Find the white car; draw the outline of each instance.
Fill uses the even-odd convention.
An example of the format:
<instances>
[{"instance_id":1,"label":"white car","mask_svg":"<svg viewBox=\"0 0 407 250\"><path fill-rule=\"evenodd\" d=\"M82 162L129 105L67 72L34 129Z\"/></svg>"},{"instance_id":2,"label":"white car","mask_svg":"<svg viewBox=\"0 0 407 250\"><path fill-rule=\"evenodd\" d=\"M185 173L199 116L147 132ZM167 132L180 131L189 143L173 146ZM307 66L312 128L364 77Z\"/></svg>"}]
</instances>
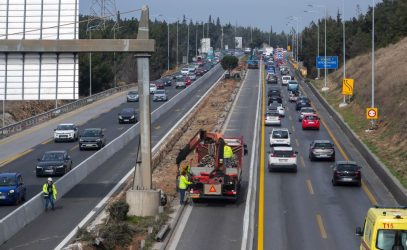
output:
<instances>
[{"instance_id":1,"label":"white car","mask_svg":"<svg viewBox=\"0 0 407 250\"><path fill-rule=\"evenodd\" d=\"M289 146L291 145L290 134L290 133L287 128L281 128L277 129L273 129L270 135L270 146L272 147L276 145L282 145Z\"/></svg>"},{"instance_id":2,"label":"white car","mask_svg":"<svg viewBox=\"0 0 407 250\"><path fill-rule=\"evenodd\" d=\"M55 130L54 128L54 140L55 142L62 141L74 141L78 140L78 127L75 125L71 123L66 123L68 124L59 124Z\"/></svg>"},{"instance_id":3,"label":"white car","mask_svg":"<svg viewBox=\"0 0 407 250\"><path fill-rule=\"evenodd\" d=\"M281 126L281 119L278 112L268 111L265 116L265 125L268 126Z\"/></svg>"},{"instance_id":4,"label":"white car","mask_svg":"<svg viewBox=\"0 0 407 250\"><path fill-rule=\"evenodd\" d=\"M185 79L183 78L179 79L177 79L175 85L175 87L176 89L181 88L186 88L186 86Z\"/></svg>"},{"instance_id":5,"label":"white car","mask_svg":"<svg viewBox=\"0 0 407 250\"><path fill-rule=\"evenodd\" d=\"M283 77L282 75L282 85L287 85L289 81L293 80L290 78L292 77L288 75L284 75Z\"/></svg>"},{"instance_id":6,"label":"white car","mask_svg":"<svg viewBox=\"0 0 407 250\"><path fill-rule=\"evenodd\" d=\"M302 107L300 111L299 112L299 116L298 120L301 122L304 116L308 114L316 114L316 111L311 107Z\"/></svg>"},{"instance_id":7,"label":"white car","mask_svg":"<svg viewBox=\"0 0 407 250\"><path fill-rule=\"evenodd\" d=\"M274 147L271 151L268 158L268 169L271 173L271 171L280 170L290 170L296 172L297 172L297 152L292 149L294 148L290 147Z\"/></svg>"},{"instance_id":8,"label":"white car","mask_svg":"<svg viewBox=\"0 0 407 250\"><path fill-rule=\"evenodd\" d=\"M189 72L187 73L194 73L196 69L194 65L190 65L188 68L188 70Z\"/></svg>"},{"instance_id":9,"label":"white car","mask_svg":"<svg viewBox=\"0 0 407 250\"><path fill-rule=\"evenodd\" d=\"M155 84L150 84L149 87L149 92L150 94L154 94L157 90L157 88Z\"/></svg>"},{"instance_id":10,"label":"white car","mask_svg":"<svg viewBox=\"0 0 407 250\"><path fill-rule=\"evenodd\" d=\"M188 76L189 77L191 81L195 81L197 77L196 76L194 73L189 73Z\"/></svg>"},{"instance_id":11,"label":"white car","mask_svg":"<svg viewBox=\"0 0 407 250\"><path fill-rule=\"evenodd\" d=\"M189 68L182 68L181 71L182 76L183 75L187 75L189 72Z\"/></svg>"}]
</instances>

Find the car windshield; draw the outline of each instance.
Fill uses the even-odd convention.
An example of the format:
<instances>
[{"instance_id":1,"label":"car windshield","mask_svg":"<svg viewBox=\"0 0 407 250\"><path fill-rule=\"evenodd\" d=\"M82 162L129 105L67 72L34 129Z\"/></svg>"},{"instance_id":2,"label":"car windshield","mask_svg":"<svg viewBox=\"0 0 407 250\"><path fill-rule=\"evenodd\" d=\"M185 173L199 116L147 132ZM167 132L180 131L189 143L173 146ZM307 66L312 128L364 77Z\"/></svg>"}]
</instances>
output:
<instances>
[{"instance_id":1,"label":"car windshield","mask_svg":"<svg viewBox=\"0 0 407 250\"><path fill-rule=\"evenodd\" d=\"M49 153L45 153L42 158L42 161L62 161L64 157L63 158L64 154L63 153L47 152Z\"/></svg>"},{"instance_id":2,"label":"car windshield","mask_svg":"<svg viewBox=\"0 0 407 250\"><path fill-rule=\"evenodd\" d=\"M314 113L314 110L311 108L306 108L304 109L305 108L301 109L301 112L304 113Z\"/></svg>"},{"instance_id":3,"label":"car windshield","mask_svg":"<svg viewBox=\"0 0 407 250\"><path fill-rule=\"evenodd\" d=\"M150 88L155 88L157 86L154 84L150 84Z\"/></svg>"},{"instance_id":4,"label":"car windshield","mask_svg":"<svg viewBox=\"0 0 407 250\"><path fill-rule=\"evenodd\" d=\"M155 94L160 94L161 95L165 94L165 90L157 90Z\"/></svg>"},{"instance_id":5,"label":"car windshield","mask_svg":"<svg viewBox=\"0 0 407 250\"><path fill-rule=\"evenodd\" d=\"M305 116L305 120L312 121L317 120L319 119L315 116L309 115L307 116Z\"/></svg>"},{"instance_id":6,"label":"car windshield","mask_svg":"<svg viewBox=\"0 0 407 250\"><path fill-rule=\"evenodd\" d=\"M280 130L276 131L273 131L273 138L275 138L288 139L288 135L289 135L288 131Z\"/></svg>"},{"instance_id":7,"label":"car windshield","mask_svg":"<svg viewBox=\"0 0 407 250\"><path fill-rule=\"evenodd\" d=\"M273 152L273 156L276 157L290 157L294 155L292 154L294 154L292 150L277 150Z\"/></svg>"},{"instance_id":8,"label":"car windshield","mask_svg":"<svg viewBox=\"0 0 407 250\"><path fill-rule=\"evenodd\" d=\"M85 131L84 129L83 136L88 137L94 137L99 135L99 131L101 130L91 129L86 129Z\"/></svg>"},{"instance_id":9,"label":"car windshield","mask_svg":"<svg viewBox=\"0 0 407 250\"><path fill-rule=\"evenodd\" d=\"M190 69L186 68L182 68L182 71L188 71Z\"/></svg>"},{"instance_id":10,"label":"car windshield","mask_svg":"<svg viewBox=\"0 0 407 250\"><path fill-rule=\"evenodd\" d=\"M0 177L0 186L15 186L16 184L16 179L14 177L2 176L4 177Z\"/></svg>"},{"instance_id":11,"label":"car windshield","mask_svg":"<svg viewBox=\"0 0 407 250\"><path fill-rule=\"evenodd\" d=\"M338 164L337 167L338 170L341 171L355 171L359 170L360 167L354 164Z\"/></svg>"},{"instance_id":12,"label":"car windshield","mask_svg":"<svg viewBox=\"0 0 407 250\"><path fill-rule=\"evenodd\" d=\"M121 112L121 114L130 114L134 113L134 110L130 108L125 108L127 109L123 109Z\"/></svg>"},{"instance_id":13,"label":"car windshield","mask_svg":"<svg viewBox=\"0 0 407 250\"><path fill-rule=\"evenodd\" d=\"M334 146L330 143L325 143L319 142L321 143L315 143L315 147L318 148L331 148Z\"/></svg>"},{"instance_id":14,"label":"car windshield","mask_svg":"<svg viewBox=\"0 0 407 250\"><path fill-rule=\"evenodd\" d=\"M279 116L279 113L277 112L267 112L266 115L267 117L278 116Z\"/></svg>"},{"instance_id":15,"label":"car windshield","mask_svg":"<svg viewBox=\"0 0 407 250\"><path fill-rule=\"evenodd\" d=\"M74 130L75 126L73 125L58 125L57 128L57 130Z\"/></svg>"},{"instance_id":16,"label":"car windshield","mask_svg":"<svg viewBox=\"0 0 407 250\"><path fill-rule=\"evenodd\" d=\"M389 230L379 229L378 232L376 246L379 249L383 250L402 249L407 249L407 231L405 230Z\"/></svg>"},{"instance_id":17,"label":"car windshield","mask_svg":"<svg viewBox=\"0 0 407 250\"><path fill-rule=\"evenodd\" d=\"M283 78L281 79L286 80L290 80L292 78L289 76L283 76Z\"/></svg>"},{"instance_id":18,"label":"car windshield","mask_svg":"<svg viewBox=\"0 0 407 250\"><path fill-rule=\"evenodd\" d=\"M136 95L139 93L136 91L131 91L127 94L130 95Z\"/></svg>"}]
</instances>

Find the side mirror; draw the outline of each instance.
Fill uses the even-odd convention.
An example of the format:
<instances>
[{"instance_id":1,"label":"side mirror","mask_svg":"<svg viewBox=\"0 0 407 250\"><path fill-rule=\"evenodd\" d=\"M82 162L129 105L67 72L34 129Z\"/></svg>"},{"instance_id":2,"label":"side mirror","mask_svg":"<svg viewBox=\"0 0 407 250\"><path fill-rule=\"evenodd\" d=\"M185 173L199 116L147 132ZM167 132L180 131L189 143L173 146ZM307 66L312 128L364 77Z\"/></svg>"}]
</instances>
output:
<instances>
[{"instance_id":1,"label":"side mirror","mask_svg":"<svg viewBox=\"0 0 407 250\"><path fill-rule=\"evenodd\" d=\"M357 227L355 231L355 235L358 236L363 236L363 231L361 227Z\"/></svg>"},{"instance_id":2,"label":"side mirror","mask_svg":"<svg viewBox=\"0 0 407 250\"><path fill-rule=\"evenodd\" d=\"M38 156L37 161L41 161L41 157L40 159Z\"/></svg>"}]
</instances>

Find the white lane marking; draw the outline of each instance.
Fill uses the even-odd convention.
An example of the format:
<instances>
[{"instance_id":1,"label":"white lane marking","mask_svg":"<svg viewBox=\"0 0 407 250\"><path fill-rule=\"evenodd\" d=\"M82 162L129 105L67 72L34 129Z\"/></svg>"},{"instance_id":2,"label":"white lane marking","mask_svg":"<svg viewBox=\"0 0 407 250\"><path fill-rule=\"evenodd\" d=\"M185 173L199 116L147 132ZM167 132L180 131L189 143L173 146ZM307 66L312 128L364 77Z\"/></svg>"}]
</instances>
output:
<instances>
[{"instance_id":1,"label":"white lane marking","mask_svg":"<svg viewBox=\"0 0 407 250\"><path fill-rule=\"evenodd\" d=\"M254 167L254 160L256 155L258 151L253 149L257 148L256 147L259 134L259 112L262 101L261 94L262 88L261 84L262 84L261 70L259 70L259 80L258 103L256 113L256 117L255 124L253 132L253 141L251 149L251 153L250 172L248 185L248 189L243 220L243 226L241 246L241 250L252 249L253 247L253 237L249 237L249 228L250 230L250 235L253 236L254 230L254 221L255 209L251 209L254 204L256 203L252 203L252 191L254 195L257 193L257 167ZM249 240L249 248L247 246ZM255 178L252 177L255 176Z\"/></svg>"},{"instance_id":2,"label":"white lane marking","mask_svg":"<svg viewBox=\"0 0 407 250\"><path fill-rule=\"evenodd\" d=\"M84 227L92 218L95 214L108 200L115 192L121 185L121 182L127 180L132 173L134 173L134 166L120 181L98 204L90 213L86 215L84 219L67 235L55 249L58 250L62 249L76 234L79 228ZM223 73L217 81L207 91L195 105L181 118L153 148L153 152L157 150L168 136L175 130L178 126L196 107L203 99L206 95L210 93L212 89L216 86L225 73Z\"/></svg>"},{"instance_id":3,"label":"white lane marking","mask_svg":"<svg viewBox=\"0 0 407 250\"><path fill-rule=\"evenodd\" d=\"M191 213L192 213L192 210L193 206L189 205L187 205L184 209L181 219L177 224L176 229L170 242L168 248L170 250L175 250L180 240L186 224L187 224L188 221ZM182 230L178 230L180 225L181 228L182 226Z\"/></svg>"}]
</instances>

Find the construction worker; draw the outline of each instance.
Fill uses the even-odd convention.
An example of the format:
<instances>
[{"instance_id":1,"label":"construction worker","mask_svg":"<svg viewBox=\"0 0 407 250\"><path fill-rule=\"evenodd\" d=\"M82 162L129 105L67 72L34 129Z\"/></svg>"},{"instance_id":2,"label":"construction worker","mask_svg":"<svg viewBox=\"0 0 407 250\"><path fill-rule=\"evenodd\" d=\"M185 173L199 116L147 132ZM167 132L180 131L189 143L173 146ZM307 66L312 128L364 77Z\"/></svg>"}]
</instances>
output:
<instances>
[{"instance_id":1,"label":"construction worker","mask_svg":"<svg viewBox=\"0 0 407 250\"><path fill-rule=\"evenodd\" d=\"M53 210L55 209L54 205L54 201L55 201L57 196L57 192L55 184L53 182L52 178L48 178L46 183L44 183L43 188L43 194L45 201L45 208L46 212L48 209L48 205L51 204L52 211Z\"/></svg>"},{"instance_id":2,"label":"construction worker","mask_svg":"<svg viewBox=\"0 0 407 250\"><path fill-rule=\"evenodd\" d=\"M226 144L228 143L225 143L224 148L223 155L224 159L223 163L224 161L224 166L227 167L231 167L234 155L233 156L233 151L231 147Z\"/></svg>"},{"instance_id":3,"label":"construction worker","mask_svg":"<svg viewBox=\"0 0 407 250\"><path fill-rule=\"evenodd\" d=\"M179 181L179 187L178 185L180 196L180 205L184 205L185 193L187 189L188 185L192 184L192 182L188 181L187 176L187 174L185 170L182 170Z\"/></svg>"}]
</instances>

